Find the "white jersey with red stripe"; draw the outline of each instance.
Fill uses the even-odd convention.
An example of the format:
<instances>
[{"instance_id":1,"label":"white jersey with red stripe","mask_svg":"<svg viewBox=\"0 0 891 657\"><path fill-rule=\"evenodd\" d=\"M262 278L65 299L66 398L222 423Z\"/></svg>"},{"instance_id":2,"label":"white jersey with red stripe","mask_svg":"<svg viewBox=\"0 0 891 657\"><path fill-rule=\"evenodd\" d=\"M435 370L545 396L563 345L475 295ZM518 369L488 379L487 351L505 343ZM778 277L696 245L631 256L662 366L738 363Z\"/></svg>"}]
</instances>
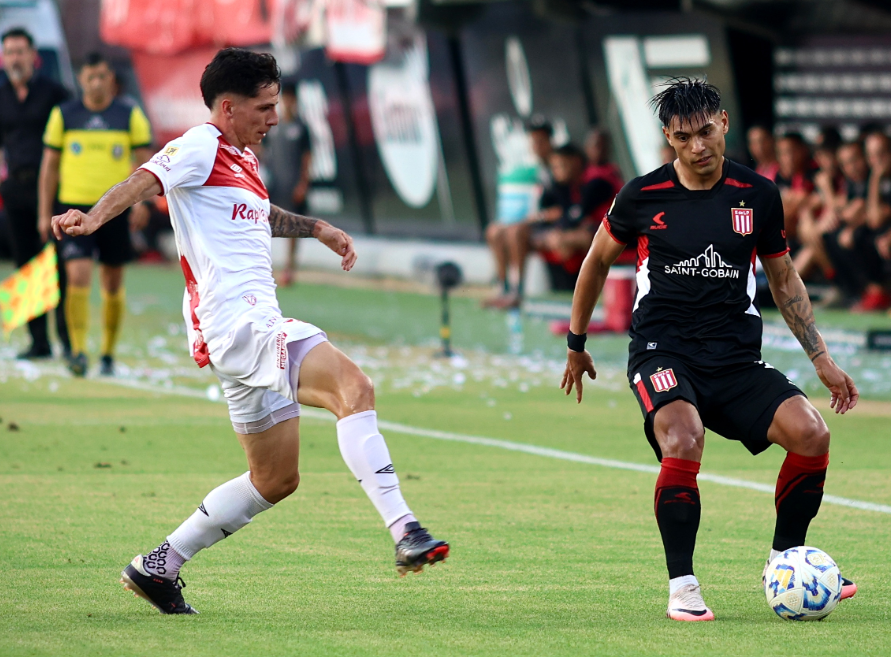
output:
<instances>
[{"instance_id":1,"label":"white jersey with red stripe","mask_svg":"<svg viewBox=\"0 0 891 657\"><path fill-rule=\"evenodd\" d=\"M184 312L193 357L201 368L211 362L218 368L232 347L237 328L246 321L276 324L281 318L273 277L269 220L270 205L267 189L260 178L257 158L248 148L243 151L228 143L218 128L208 123L193 128L169 143L141 168L157 178L167 198L179 256L186 281Z\"/></svg>"}]
</instances>

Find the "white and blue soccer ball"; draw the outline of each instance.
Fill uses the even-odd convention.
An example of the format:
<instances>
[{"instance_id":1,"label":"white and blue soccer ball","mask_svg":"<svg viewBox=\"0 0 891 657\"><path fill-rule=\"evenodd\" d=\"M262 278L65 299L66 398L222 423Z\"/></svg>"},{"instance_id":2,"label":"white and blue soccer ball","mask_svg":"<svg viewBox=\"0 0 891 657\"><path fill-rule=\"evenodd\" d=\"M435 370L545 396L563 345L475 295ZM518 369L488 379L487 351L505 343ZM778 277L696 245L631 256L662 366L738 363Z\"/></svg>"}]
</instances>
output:
<instances>
[{"instance_id":1,"label":"white and blue soccer ball","mask_svg":"<svg viewBox=\"0 0 891 657\"><path fill-rule=\"evenodd\" d=\"M772 609L783 619L804 621L819 620L826 617L836 606L840 599L842 584L842 580L839 568L832 558L823 551L812 547L802 546L789 549L776 556L768 565L764 574L764 587L767 600Z\"/></svg>"}]
</instances>

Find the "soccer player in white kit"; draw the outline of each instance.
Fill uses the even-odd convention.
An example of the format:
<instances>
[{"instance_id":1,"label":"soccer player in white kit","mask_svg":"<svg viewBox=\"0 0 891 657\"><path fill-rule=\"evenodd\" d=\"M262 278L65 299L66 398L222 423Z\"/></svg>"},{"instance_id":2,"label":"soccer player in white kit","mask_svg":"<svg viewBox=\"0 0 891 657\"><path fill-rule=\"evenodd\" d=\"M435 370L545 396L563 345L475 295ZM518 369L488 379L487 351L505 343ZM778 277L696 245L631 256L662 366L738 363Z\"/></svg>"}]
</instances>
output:
<instances>
[{"instance_id":1,"label":"soccer player in white kit","mask_svg":"<svg viewBox=\"0 0 891 657\"><path fill-rule=\"evenodd\" d=\"M87 214L74 209L53 218L54 234L88 235L130 206L160 193L167 196L186 286L183 309L194 359L200 367L209 366L219 379L226 398L233 427L247 455L249 471L211 491L195 512L152 551L136 556L121 574L124 585L166 614L198 613L183 600L180 567L197 553L228 536L295 491L298 485L299 421L300 403L327 409L337 417L337 437L342 456L390 530L396 544L396 567L401 575L447 558L449 543L434 539L417 521L404 501L384 438L378 431L372 382L348 357L331 345L321 328L283 316L276 300L271 258L271 237L315 237L342 258L342 268L348 272L357 260L350 235L321 220L293 214L271 205L250 146L258 144L278 121L276 110L280 87L280 72L273 56L236 48L220 50L202 74L200 86L204 102L212 112L209 123L195 127L171 142L125 181L110 189Z\"/></svg>"}]
</instances>

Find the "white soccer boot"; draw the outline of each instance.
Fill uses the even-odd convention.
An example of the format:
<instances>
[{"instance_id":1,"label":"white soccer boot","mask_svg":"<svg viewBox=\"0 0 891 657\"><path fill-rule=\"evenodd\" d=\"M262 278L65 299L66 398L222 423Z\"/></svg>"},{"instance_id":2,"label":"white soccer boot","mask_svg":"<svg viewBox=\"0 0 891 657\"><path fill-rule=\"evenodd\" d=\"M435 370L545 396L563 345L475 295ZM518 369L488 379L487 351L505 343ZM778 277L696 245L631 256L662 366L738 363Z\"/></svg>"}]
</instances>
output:
<instances>
[{"instance_id":1,"label":"white soccer boot","mask_svg":"<svg viewBox=\"0 0 891 657\"><path fill-rule=\"evenodd\" d=\"M688 584L683 586L670 596L667 613L668 618L679 621L707 621L714 620L714 614L705 604L701 592L700 586L696 584Z\"/></svg>"}]
</instances>

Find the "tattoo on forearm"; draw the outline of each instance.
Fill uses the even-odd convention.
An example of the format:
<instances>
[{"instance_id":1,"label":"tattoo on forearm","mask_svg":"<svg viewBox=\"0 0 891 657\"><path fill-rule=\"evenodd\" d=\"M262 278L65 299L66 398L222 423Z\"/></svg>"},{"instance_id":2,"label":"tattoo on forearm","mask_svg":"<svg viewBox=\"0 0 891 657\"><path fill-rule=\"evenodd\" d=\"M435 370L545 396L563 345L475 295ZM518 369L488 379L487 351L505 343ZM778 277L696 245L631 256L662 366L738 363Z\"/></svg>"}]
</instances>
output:
<instances>
[{"instance_id":1,"label":"tattoo on forearm","mask_svg":"<svg viewBox=\"0 0 891 657\"><path fill-rule=\"evenodd\" d=\"M816 327L812 306L800 278L794 268L790 259L787 254L783 260L788 260L786 273L787 279L793 288L794 294L781 304L780 310L791 331L812 361L825 352L821 349L819 332Z\"/></svg>"},{"instance_id":2,"label":"tattoo on forearm","mask_svg":"<svg viewBox=\"0 0 891 657\"><path fill-rule=\"evenodd\" d=\"M816 358L825 353L825 351L821 350L819 352L815 354L810 358L811 362L813 362Z\"/></svg>"},{"instance_id":3,"label":"tattoo on forearm","mask_svg":"<svg viewBox=\"0 0 891 657\"><path fill-rule=\"evenodd\" d=\"M290 237L301 238L312 237L314 228L319 220L294 213L288 212L272 204L270 210L269 221L271 232L273 237Z\"/></svg>"}]
</instances>

